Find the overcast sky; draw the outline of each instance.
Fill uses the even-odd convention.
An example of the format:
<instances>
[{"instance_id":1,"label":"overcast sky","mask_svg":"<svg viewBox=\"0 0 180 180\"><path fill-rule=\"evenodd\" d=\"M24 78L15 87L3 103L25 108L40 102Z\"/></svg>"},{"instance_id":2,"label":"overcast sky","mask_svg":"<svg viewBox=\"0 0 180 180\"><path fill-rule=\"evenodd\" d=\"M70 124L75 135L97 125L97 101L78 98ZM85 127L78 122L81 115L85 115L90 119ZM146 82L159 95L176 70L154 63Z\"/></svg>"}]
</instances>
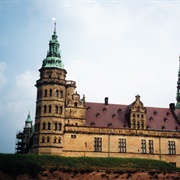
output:
<instances>
[{"instance_id":1,"label":"overcast sky","mask_svg":"<svg viewBox=\"0 0 180 180\"><path fill-rule=\"evenodd\" d=\"M69 1L27 1L23 0L9 1L0 0L0 5L0 101L0 153L15 153L15 136L18 131L23 129L25 121L29 111L34 122L36 95L36 89L34 85L39 77L38 69L41 67L43 60L46 56L49 41L53 32L53 26L52 17L56 17L57 21L57 31L61 52L63 62L68 73L67 80L75 80L77 83L77 90L81 97L85 94L86 101L95 102L104 102L104 97L109 97L109 102L116 104L131 104L135 99L135 95L139 94L145 106L168 107L170 102L176 102L176 92L177 76L179 65L180 41L180 2L171 0L163 1L148 1L144 0L134 1L111 1L99 0Z\"/></svg>"}]
</instances>

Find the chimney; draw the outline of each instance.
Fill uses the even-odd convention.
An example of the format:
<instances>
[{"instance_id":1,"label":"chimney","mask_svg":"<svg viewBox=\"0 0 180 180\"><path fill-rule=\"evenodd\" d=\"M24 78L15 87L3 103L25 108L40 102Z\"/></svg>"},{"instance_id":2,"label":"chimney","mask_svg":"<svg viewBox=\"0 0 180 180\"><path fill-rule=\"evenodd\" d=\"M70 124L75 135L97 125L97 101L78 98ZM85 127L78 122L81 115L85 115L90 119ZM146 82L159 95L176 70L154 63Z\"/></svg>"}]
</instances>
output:
<instances>
[{"instance_id":1,"label":"chimney","mask_svg":"<svg viewBox=\"0 0 180 180\"><path fill-rule=\"evenodd\" d=\"M105 105L108 105L108 97L105 97Z\"/></svg>"},{"instance_id":2,"label":"chimney","mask_svg":"<svg viewBox=\"0 0 180 180\"><path fill-rule=\"evenodd\" d=\"M174 112L175 108L175 104L174 103L170 103L169 107L170 105L170 110L173 110Z\"/></svg>"}]
</instances>

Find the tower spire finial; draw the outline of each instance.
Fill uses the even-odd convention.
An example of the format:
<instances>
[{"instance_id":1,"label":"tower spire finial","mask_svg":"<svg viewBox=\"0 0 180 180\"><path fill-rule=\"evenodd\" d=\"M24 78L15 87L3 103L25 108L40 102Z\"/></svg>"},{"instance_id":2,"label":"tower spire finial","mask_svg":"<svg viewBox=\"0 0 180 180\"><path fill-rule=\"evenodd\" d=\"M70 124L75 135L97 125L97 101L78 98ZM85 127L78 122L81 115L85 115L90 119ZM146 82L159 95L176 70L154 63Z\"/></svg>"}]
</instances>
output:
<instances>
[{"instance_id":1,"label":"tower spire finial","mask_svg":"<svg viewBox=\"0 0 180 180\"><path fill-rule=\"evenodd\" d=\"M52 19L54 23L54 33L56 33L56 18L52 18Z\"/></svg>"}]
</instances>

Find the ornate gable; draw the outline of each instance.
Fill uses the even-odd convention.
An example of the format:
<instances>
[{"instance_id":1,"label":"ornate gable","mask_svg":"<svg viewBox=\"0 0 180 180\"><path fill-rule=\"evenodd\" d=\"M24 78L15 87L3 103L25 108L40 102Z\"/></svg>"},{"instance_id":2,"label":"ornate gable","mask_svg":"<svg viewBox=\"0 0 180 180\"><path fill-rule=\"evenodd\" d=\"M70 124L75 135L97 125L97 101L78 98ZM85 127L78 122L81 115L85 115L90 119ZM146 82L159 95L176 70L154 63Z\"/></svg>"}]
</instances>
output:
<instances>
[{"instance_id":1,"label":"ornate gable","mask_svg":"<svg viewBox=\"0 0 180 180\"><path fill-rule=\"evenodd\" d=\"M138 95L137 94L136 99L129 107L129 111L130 115L129 113L130 123L130 128L137 129L145 129L146 127L146 109L143 105L143 104L140 100L140 96Z\"/></svg>"}]
</instances>

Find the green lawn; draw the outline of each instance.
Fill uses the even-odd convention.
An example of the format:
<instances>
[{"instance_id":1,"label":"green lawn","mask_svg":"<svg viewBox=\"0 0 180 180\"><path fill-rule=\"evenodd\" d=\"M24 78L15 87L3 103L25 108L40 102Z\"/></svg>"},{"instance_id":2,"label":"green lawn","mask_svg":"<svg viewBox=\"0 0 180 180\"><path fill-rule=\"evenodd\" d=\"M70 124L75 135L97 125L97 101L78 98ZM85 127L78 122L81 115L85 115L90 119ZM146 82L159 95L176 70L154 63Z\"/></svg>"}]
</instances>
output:
<instances>
[{"instance_id":1,"label":"green lawn","mask_svg":"<svg viewBox=\"0 0 180 180\"><path fill-rule=\"evenodd\" d=\"M167 163L162 161L145 159L119 158L103 158L81 157L64 157L52 155L28 155L6 154L0 154L0 170L5 173L11 176L15 176L26 173L34 176L44 169L48 169L52 170L59 169L65 171L70 171L87 172L95 170L100 170L117 171L115 172L122 171L152 171L169 172L180 171L180 169L173 166Z\"/></svg>"}]
</instances>

